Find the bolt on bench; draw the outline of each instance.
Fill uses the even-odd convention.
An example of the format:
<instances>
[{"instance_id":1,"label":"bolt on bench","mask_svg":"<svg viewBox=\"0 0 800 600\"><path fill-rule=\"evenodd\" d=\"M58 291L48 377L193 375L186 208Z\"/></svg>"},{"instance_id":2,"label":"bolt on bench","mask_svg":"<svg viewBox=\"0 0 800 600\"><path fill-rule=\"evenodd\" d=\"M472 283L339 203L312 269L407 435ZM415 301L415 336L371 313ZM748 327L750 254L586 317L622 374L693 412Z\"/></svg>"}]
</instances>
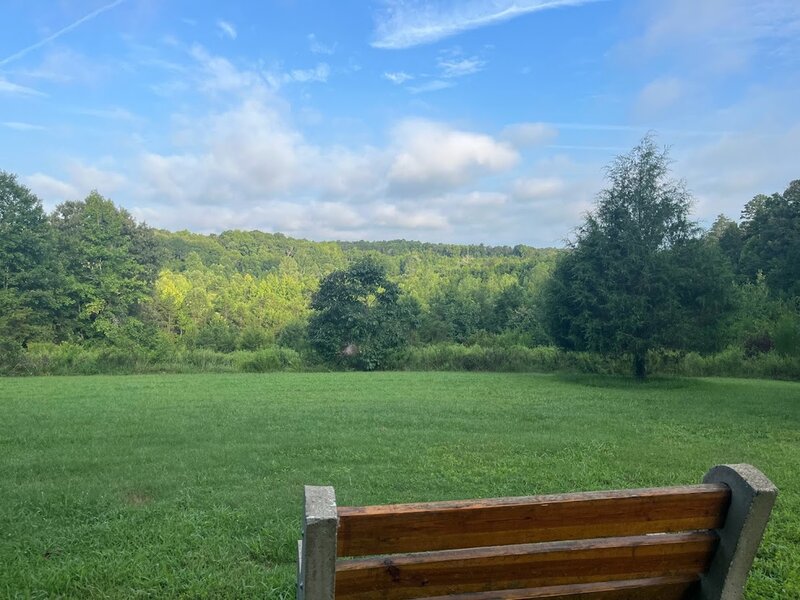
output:
<instances>
[{"instance_id":1,"label":"bolt on bench","mask_svg":"<svg viewBox=\"0 0 800 600\"><path fill-rule=\"evenodd\" d=\"M298 600L434 599L439 600L611 599L615 600L742 599L744 586L778 491L762 473L748 464L714 466L699 485L556 495L358 507L337 507L333 487L306 486L303 540L298 542Z\"/></svg>"}]
</instances>

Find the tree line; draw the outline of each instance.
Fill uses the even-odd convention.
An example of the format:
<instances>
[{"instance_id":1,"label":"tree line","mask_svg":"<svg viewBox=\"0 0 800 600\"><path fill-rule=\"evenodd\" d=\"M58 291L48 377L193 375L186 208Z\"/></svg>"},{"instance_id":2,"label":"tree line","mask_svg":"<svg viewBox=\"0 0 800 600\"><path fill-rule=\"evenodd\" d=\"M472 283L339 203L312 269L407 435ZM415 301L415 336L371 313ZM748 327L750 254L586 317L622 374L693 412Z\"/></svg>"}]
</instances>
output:
<instances>
[{"instance_id":1,"label":"tree line","mask_svg":"<svg viewBox=\"0 0 800 600\"><path fill-rule=\"evenodd\" d=\"M41 200L9 173L0 171L0 359L4 372L25 372L25 356L64 348L111 349L130 355L147 356L154 367L176 352L255 353L276 349L290 351L305 365L366 369L403 367L403 352L432 347L535 348L557 346L568 352L586 352L629 359L633 372L643 377L654 352L739 353L744 359L770 354L792 357L800 352L800 181L792 182L784 192L757 196L745 204L738 222L722 214L705 232L690 220L691 198L681 183L670 179L667 154L648 137L629 154L619 157L608 169L608 185L566 249L420 243L402 240L379 242L314 242L256 231L231 231L208 235L152 229L95 191L82 200L65 202L46 215Z\"/></svg>"}]
</instances>

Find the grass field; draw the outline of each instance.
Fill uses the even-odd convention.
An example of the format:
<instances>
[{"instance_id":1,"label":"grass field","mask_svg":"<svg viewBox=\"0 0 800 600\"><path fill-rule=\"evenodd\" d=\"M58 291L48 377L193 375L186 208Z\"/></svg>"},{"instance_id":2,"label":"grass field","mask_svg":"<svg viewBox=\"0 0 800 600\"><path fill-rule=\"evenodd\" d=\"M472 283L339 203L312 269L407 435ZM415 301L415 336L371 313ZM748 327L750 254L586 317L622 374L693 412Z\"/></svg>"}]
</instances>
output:
<instances>
[{"instance_id":1,"label":"grass field","mask_svg":"<svg viewBox=\"0 0 800 600\"><path fill-rule=\"evenodd\" d=\"M618 379L517 374L403 373L264 374L0 379L0 597L231 597L294 598L295 545L300 525L302 484L334 484L340 505L497 496L694 483L715 463L750 462L762 469L782 490L748 587L748 598L800 598L800 385L782 382L714 379L675 379L639 384Z\"/></svg>"}]
</instances>

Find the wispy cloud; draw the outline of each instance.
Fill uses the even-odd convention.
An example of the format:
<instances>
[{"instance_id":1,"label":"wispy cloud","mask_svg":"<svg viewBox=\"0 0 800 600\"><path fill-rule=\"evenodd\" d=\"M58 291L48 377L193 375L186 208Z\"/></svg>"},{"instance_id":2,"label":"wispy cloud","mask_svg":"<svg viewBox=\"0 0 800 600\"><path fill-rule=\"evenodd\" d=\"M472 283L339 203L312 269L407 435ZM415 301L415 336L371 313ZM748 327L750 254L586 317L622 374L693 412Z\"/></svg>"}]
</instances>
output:
<instances>
[{"instance_id":1,"label":"wispy cloud","mask_svg":"<svg viewBox=\"0 0 800 600\"><path fill-rule=\"evenodd\" d=\"M101 14L118 6L128 0L114 0L114 1L99 8L91 12L63 28L35 43L24 48L5 58L0 61L0 67L19 59L23 57L29 53L55 40L85 23L95 18Z\"/></svg>"},{"instance_id":2,"label":"wispy cloud","mask_svg":"<svg viewBox=\"0 0 800 600\"><path fill-rule=\"evenodd\" d=\"M229 22L222 20L218 20L217 25L222 35L226 36L233 40L237 39L237 31L233 24Z\"/></svg>"},{"instance_id":3,"label":"wispy cloud","mask_svg":"<svg viewBox=\"0 0 800 600\"><path fill-rule=\"evenodd\" d=\"M283 72L279 71L273 71L264 74L264 77L271 87L276 89L285 84L296 83L326 83L331 72L330 66L326 63L318 63L315 67L307 69L295 69Z\"/></svg>"},{"instance_id":4,"label":"wispy cloud","mask_svg":"<svg viewBox=\"0 0 800 600\"><path fill-rule=\"evenodd\" d=\"M448 81L436 79L416 86L409 86L407 89L411 92L417 94L441 90L449 88L455 85L452 81Z\"/></svg>"},{"instance_id":5,"label":"wispy cloud","mask_svg":"<svg viewBox=\"0 0 800 600\"><path fill-rule=\"evenodd\" d=\"M647 60L660 56L669 56L672 60L679 59L684 65L683 72L690 70L696 73L705 87L708 75L724 75L743 70L753 65L753 61L767 57L771 66L781 63L790 64L796 59L800 45L800 4L795 0L705 0L701 2L694 0L672 0L668 2L649 2L639 14L646 22L636 24L635 30L642 33L637 37L622 43L615 51L623 57L637 61Z\"/></svg>"},{"instance_id":6,"label":"wispy cloud","mask_svg":"<svg viewBox=\"0 0 800 600\"><path fill-rule=\"evenodd\" d=\"M132 113L128 110L120 107L110 107L112 108L96 109L86 108L82 109L78 109L74 112L84 115L104 119L122 121L132 121L137 120L137 116Z\"/></svg>"},{"instance_id":7,"label":"wispy cloud","mask_svg":"<svg viewBox=\"0 0 800 600\"><path fill-rule=\"evenodd\" d=\"M651 118L671 109L688 95L689 89L686 82L676 77L662 77L652 81L641 90L636 101L635 112L641 118Z\"/></svg>"},{"instance_id":8,"label":"wispy cloud","mask_svg":"<svg viewBox=\"0 0 800 600\"><path fill-rule=\"evenodd\" d=\"M384 72L383 77L393 83L398 85L402 84L407 81L414 79L414 76L402 71L397 72Z\"/></svg>"},{"instance_id":9,"label":"wispy cloud","mask_svg":"<svg viewBox=\"0 0 800 600\"><path fill-rule=\"evenodd\" d=\"M46 128L42 126L24 122L7 121L0 123L3 127L19 131L40 131Z\"/></svg>"},{"instance_id":10,"label":"wispy cloud","mask_svg":"<svg viewBox=\"0 0 800 600\"><path fill-rule=\"evenodd\" d=\"M311 33L307 37L309 44L309 48L312 53L316 54L331 55L335 53L337 44L327 45L322 43L316 38L315 34Z\"/></svg>"},{"instance_id":11,"label":"wispy cloud","mask_svg":"<svg viewBox=\"0 0 800 600\"><path fill-rule=\"evenodd\" d=\"M569 123L549 123L554 127L564 130L595 131L628 132L643 134L647 133L651 129L645 126L593 123ZM729 134L729 131L721 130L691 129L658 129L658 133L666 135L676 136L699 137L718 137Z\"/></svg>"},{"instance_id":12,"label":"wispy cloud","mask_svg":"<svg viewBox=\"0 0 800 600\"><path fill-rule=\"evenodd\" d=\"M386 0L385 9L378 18L373 46L386 49L401 49L434 42L468 30L478 28L514 18L526 14L548 9L586 4L597 0L472 0L466 1L452 0L442 3L433 4L419 0Z\"/></svg>"},{"instance_id":13,"label":"wispy cloud","mask_svg":"<svg viewBox=\"0 0 800 600\"><path fill-rule=\"evenodd\" d=\"M518 148L539 145L554 140L558 135L558 129L550 124L538 122L526 122L513 124L505 127L501 133L501 138Z\"/></svg>"},{"instance_id":14,"label":"wispy cloud","mask_svg":"<svg viewBox=\"0 0 800 600\"><path fill-rule=\"evenodd\" d=\"M16 70L16 73L28 79L40 80L48 83L65 84L81 83L86 84L95 84L118 70L118 65L106 60L88 56L66 47L54 46L42 52L41 60L35 65L29 68Z\"/></svg>"},{"instance_id":15,"label":"wispy cloud","mask_svg":"<svg viewBox=\"0 0 800 600\"><path fill-rule=\"evenodd\" d=\"M457 59L451 58L440 58L438 62L438 66L443 77L448 78L460 77L472 74L481 71L487 62L476 57L470 58Z\"/></svg>"},{"instance_id":16,"label":"wispy cloud","mask_svg":"<svg viewBox=\"0 0 800 600\"><path fill-rule=\"evenodd\" d=\"M38 96L42 97L47 95L34 89L13 83L5 79L0 76L0 94L22 95L27 96Z\"/></svg>"},{"instance_id":17,"label":"wispy cloud","mask_svg":"<svg viewBox=\"0 0 800 600\"><path fill-rule=\"evenodd\" d=\"M288 81L299 82L326 82L330 74L330 66L326 63L321 63L311 69L297 69L289 71L286 78Z\"/></svg>"}]
</instances>

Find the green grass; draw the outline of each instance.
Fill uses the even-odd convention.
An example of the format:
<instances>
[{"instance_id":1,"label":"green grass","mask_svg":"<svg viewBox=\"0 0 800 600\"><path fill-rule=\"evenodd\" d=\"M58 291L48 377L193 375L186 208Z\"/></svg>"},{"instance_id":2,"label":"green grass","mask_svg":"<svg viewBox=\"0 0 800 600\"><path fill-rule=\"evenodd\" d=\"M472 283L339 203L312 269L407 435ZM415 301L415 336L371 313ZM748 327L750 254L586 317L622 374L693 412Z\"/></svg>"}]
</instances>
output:
<instances>
[{"instance_id":1,"label":"green grass","mask_svg":"<svg viewBox=\"0 0 800 600\"><path fill-rule=\"evenodd\" d=\"M341 505L499 496L692 483L715 463L750 462L763 470L782 490L748 586L748 598L800 598L800 387L797 383L715 379L668 379L639 384L614 378L502 374L430 373L372 373L302 374L284 373L265 375L180 375L0 379L0 597L233 597L294 598L295 542L299 533L303 483L334 485Z\"/></svg>"}]
</instances>

